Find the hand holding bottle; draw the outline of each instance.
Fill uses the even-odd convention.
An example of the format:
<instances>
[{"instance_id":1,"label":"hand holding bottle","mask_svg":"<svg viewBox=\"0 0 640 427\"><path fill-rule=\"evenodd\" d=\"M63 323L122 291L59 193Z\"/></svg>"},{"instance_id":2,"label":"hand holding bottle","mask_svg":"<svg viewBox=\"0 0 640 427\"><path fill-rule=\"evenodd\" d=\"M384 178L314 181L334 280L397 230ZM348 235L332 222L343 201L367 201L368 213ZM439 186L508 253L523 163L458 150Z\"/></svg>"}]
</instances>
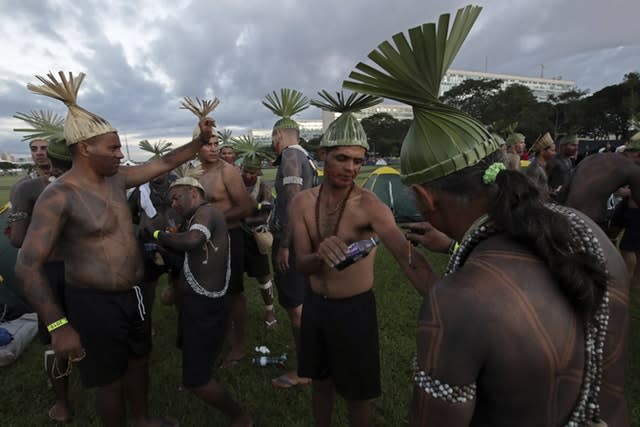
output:
<instances>
[{"instance_id":1,"label":"hand holding bottle","mask_svg":"<svg viewBox=\"0 0 640 427\"><path fill-rule=\"evenodd\" d=\"M343 241L336 236L331 236L320 243L317 254L325 263L338 270L342 270L350 265L367 256L380 241L377 236L355 242L347 246Z\"/></svg>"}]
</instances>

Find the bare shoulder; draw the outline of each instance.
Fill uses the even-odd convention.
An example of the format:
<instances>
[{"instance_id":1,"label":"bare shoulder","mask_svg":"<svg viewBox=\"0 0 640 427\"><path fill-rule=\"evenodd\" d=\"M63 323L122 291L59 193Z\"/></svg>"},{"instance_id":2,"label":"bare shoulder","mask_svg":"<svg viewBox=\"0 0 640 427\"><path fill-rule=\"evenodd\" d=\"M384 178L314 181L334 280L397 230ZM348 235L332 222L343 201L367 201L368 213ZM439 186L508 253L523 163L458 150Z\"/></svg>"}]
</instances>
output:
<instances>
[{"instance_id":1,"label":"bare shoulder","mask_svg":"<svg viewBox=\"0 0 640 427\"><path fill-rule=\"evenodd\" d=\"M294 196L291 202L292 209L299 209L304 208L310 206L314 206L315 201L318 197L320 187L311 187L313 188L306 189L299 192Z\"/></svg>"}]
</instances>

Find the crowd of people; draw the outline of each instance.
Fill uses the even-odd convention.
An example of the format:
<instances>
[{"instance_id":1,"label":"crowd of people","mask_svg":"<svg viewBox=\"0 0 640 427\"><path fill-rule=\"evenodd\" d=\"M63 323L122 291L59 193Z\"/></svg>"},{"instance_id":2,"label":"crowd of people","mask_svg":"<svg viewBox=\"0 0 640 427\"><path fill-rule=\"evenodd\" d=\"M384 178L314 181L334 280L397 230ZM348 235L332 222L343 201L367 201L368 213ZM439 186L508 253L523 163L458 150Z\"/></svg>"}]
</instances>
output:
<instances>
[{"instance_id":1,"label":"crowd of people","mask_svg":"<svg viewBox=\"0 0 640 427\"><path fill-rule=\"evenodd\" d=\"M55 402L48 415L61 423L72 418L65 374L76 364L84 387L96 389L96 412L105 426L126 426L128 406L133 426L178 426L178 419L148 415L148 361L152 337L152 312L158 278L167 272L169 285L159 298L178 308L178 343L182 356L182 387L229 417L233 426L254 425L243 401L239 403L213 375L213 364L228 342L222 365L230 368L247 356L245 337L247 309L243 280L245 273L257 280L265 308L264 327L276 326L275 297L287 313L295 346L297 368L273 379L276 389L312 385L312 414L317 426L330 426L336 394L346 399L351 426L374 424L374 400L381 395L379 345L374 286L375 247L382 242L423 300L417 327L410 425L451 426L630 425L624 394L630 285L638 285L640 170L640 132L620 152L592 155L575 165L578 136L566 135L556 143L548 132L528 147L523 134L513 132L503 141L475 119L438 101L438 84L481 10L470 6L459 11L447 40L448 21L410 29L413 49L402 33L394 38L398 55L387 55L393 44L369 56L385 73L360 63L343 86L360 93L333 95L323 91L311 102L298 91L287 89L267 95L264 106L280 117L272 129L272 149L276 156L275 199L259 172L266 158L257 150L237 154L231 145L221 146L211 114L220 102L186 98L182 106L199 118L190 143L136 166L120 167L123 156L117 130L106 120L78 106L76 96L85 74L39 77L43 85L28 85L31 91L63 101L69 110L63 126L46 140L30 140L34 157L44 145L49 160L36 162L39 176L16 183L11 195L10 239L20 249L15 267L25 297L40 317L42 339L50 345L47 373L54 387ZM406 234L396 224L392 211L375 194L354 184L369 150L365 132L353 113L382 101L381 96L412 105L415 118L403 142L400 160L402 179L410 187L425 222L409 224ZM311 105L340 114L325 131L316 155L324 162L324 180L319 184L314 158L299 144L299 126L292 117ZM419 246L451 255L443 277L434 272ZM618 251L611 240L612 224L626 230ZM623 199L611 216L606 207L611 196ZM266 249L262 240L266 224L273 239ZM444 64L437 72L426 65L430 60ZM393 61L412 63L413 74ZM196 155L201 167L185 167ZM427 40L451 49L433 49Z\"/></svg>"}]
</instances>

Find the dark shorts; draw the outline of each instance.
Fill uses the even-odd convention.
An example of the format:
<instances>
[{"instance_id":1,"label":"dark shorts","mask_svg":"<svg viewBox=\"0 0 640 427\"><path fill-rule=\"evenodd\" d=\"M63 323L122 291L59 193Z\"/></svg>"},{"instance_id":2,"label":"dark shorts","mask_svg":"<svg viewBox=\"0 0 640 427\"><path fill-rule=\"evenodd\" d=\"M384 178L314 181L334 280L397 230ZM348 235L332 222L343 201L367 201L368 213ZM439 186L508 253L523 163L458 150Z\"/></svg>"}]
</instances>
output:
<instances>
[{"instance_id":1,"label":"dark shorts","mask_svg":"<svg viewBox=\"0 0 640 427\"><path fill-rule=\"evenodd\" d=\"M269 259L268 255L260 254L257 244L253 235L245 231L244 234L245 240L244 245L244 270L249 277L255 278L269 276L271 272L270 270Z\"/></svg>"},{"instance_id":2,"label":"dark shorts","mask_svg":"<svg viewBox=\"0 0 640 427\"><path fill-rule=\"evenodd\" d=\"M61 261L56 261L54 262L48 262L43 265L43 269L51 290L54 300L61 306L62 311L66 313L64 296L65 286L64 263ZM45 325L39 320L38 323L38 334L39 338L44 345L49 345L51 342L51 337Z\"/></svg>"},{"instance_id":3,"label":"dark shorts","mask_svg":"<svg viewBox=\"0 0 640 427\"><path fill-rule=\"evenodd\" d=\"M123 377L127 370L130 359L146 357L151 352L151 330L150 313L147 312L141 290L138 286L123 292L111 292L67 286L65 294L68 318L73 327L78 333L87 356L78 363L82 382L85 387L93 387L106 386Z\"/></svg>"},{"instance_id":4,"label":"dark shorts","mask_svg":"<svg viewBox=\"0 0 640 427\"><path fill-rule=\"evenodd\" d=\"M244 291L243 280L245 263L244 256L245 251L244 248L245 233L240 226L229 230L228 230L230 241L231 271L227 295L232 295L241 293Z\"/></svg>"},{"instance_id":5,"label":"dark shorts","mask_svg":"<svg viewBox=\"0 0 640 427\"><path fill-rule=\"evenodd\" d=\"M298 375L316 380L331 378L338 393L348 400L354 401L373 399L381 395L378 333L375 298L372 290L352 297L341 299L328 299L309 290L306 296L302 313L300 352L298 356Z\"/></svg>"},{"instance_id":6,"label":"dark shorts","mask_svg":"<svg viewBox=\"0 0 640 427\"><path fill-rule=\"evenodd\" d=\"M183 296L178 309L178 332L177 345L182 351L182 384L189 388L196 388L207 384L211 377L211 367L215 359L220 352L224 341L228 316L227 298L223 297L219 298L210 298L200 295L188 294Z\"/></svg>"},{"instance_id":7,"label":"dark shorts","mask_svg":"<svg viewBox=\"0 0 640 427\"><path fill-rule=\"evenodd\" d=\"M300 306L304 301L306 290L309 286L308 278L304 275L295 269L296 263L295 251L292 246L289 251L289 264L290 268L284 272L278 272L275 267L275 261L279 246L279 240L275 234L272 249L272 261L274 272L274 280L278 293L278 300L280 305L286 309L291 309Z\"/></svg>"}]
</instances>

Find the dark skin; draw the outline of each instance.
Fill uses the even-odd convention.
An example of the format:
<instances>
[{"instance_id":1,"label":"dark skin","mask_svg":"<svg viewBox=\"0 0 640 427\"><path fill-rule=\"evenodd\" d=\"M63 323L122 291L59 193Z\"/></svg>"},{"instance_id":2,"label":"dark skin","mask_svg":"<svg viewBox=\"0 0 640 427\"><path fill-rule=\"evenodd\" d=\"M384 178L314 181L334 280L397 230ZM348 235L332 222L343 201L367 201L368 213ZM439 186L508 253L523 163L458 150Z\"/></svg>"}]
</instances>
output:
<instances>
[{"instance_id":1,"label":"dark skin","mask_svg":"<svg viewBox=\"0 0 640 427\"><path fill-rule=\"evenodd\" d=\"M222 213L210 204L204 204L204 196L201 191L195 187L178 185L171 188L170 193L173 208L184 218L190 218L189 224L200 224L210 229L213 248L210 244L205 252L206 237L202 231L188 229L178 233L160 233L158 241L163 245L179 251L183 251L189 254L189 261L192 273L200 285L208 291L221 291L225 285L228 251L228 245L227 230ZM211 378L205 385L188 389L207 403L222 411L232 419L234 426L249 426L253 424L251 418L243 413L238 403L233 400L221 384ZM181 273L180 278L180 290L182 294L194 292ZM207 264L202 263L206 258Z\"/></svg>"},{"instance_id":2,"label":"dark skin","mask_svg":"<svg viewBox=\"0 0 640 427\"><path fill-rule=\"evenodd\" d=\"M569 186L565 204L583 212L597 223L602 223L606 217L606 202L610 195L622 187L629 185L632 196L635 200L640 200L640 158L637 152L626 152L622 153L603 153L585 158L576 168Z\"/></svg>"},{"instance_id":3,"label":"dark skin","mask_svg":"<svg viewBox=\"0 0 640 427\"><path fill-rule=\"evenodd\" d=\"M45 324L51 324L65 315L54 301L41 269L55 248L61 249L65 262L65 277L70 285L106 291L127 291L142 280L142 260L133 231L131 214L126 200L125 189L137 186L190 160L201 146L200 140L196 139L159 159L135 167L119 168L120 161L123 157L120 140L116 133L108 133L75 144L72 169L43 191L35 206L30 226L16 262L16 273L23 284L23 293ZM138 392L132 402L132 416L135 426L160 426L160 420L148 420L146 413L146 360L130 364L129 371L123 380L97 390L98 411L106 425L121 425L125 422L122 395L125 386ZM84 354L80 338L72 325L68 324L52 331L52 348L58 357L76 359ZM212 133L213 121L207 118L200 122L201 133L208 138ZM133 378L135 385L126 378Z\"/></svg>"},{"instance_id":4,"label":"dark skin","mask_svg":"<svg viewBox=\"0 0 640 427\"><path fill-rule=\"evenodd\" d=\"M297 270L309 275L312 290L318 294L336 299L352 297L372 289L374 280L375 249L365 258L341 271L332 267L346 257L348 244L377 235L389 249L403 270L420 292L426 292L425 283L433 282L436 277L424 257L409 244L396 224L391 210L373 193L354 185L353 181L358 174L364 160L365 149L357 146L335 147L327 152L323 150L321 154L325 161L325 179L322 187L316 187L300 192L292 201L289 211L297 213L290 217L297 259ZM330 426L335 390L333 382L329 379L313 380L313 409L317 426ZM372 425L373 407L371 399L348 402L350 422L353 426ZM345 206L336 235L334 231L339 217L340 206ZM316 204L322 190L319 210L320 218L316 217ZM412 253L412 261L409 265L408 250Z\"/></svg>"},{"instance_id":5,"label":"dark skin","mask_svg":"<svg viewBox=\"0 0 640 427\"><path fill-rule=\"evenodd\" d=\"M477 397L465 403L452 404L431 396L415 385L409 425L424 426L521 426L564 425L577 399L584 366L584 333L581 320L558 289L547 268L528 248L500 235L495 235L478 244L460 270L440 280L425 296L419 317L417 336L417 357L420 368L432 377L450 385L478 384ZM629 423L627 410L623 395L629 296L627 277L622 259L601 230L585 217L602 246L611 278L609 285L611 314L605 348L603 383L600 392L601 416L609 425L624 426ZM464 208L446 193L429 191L420 186L414 186L421 212L437 228L459 240L474 220L486 212L487 201L480 195Z\"/></svg>"}]
</instances>

